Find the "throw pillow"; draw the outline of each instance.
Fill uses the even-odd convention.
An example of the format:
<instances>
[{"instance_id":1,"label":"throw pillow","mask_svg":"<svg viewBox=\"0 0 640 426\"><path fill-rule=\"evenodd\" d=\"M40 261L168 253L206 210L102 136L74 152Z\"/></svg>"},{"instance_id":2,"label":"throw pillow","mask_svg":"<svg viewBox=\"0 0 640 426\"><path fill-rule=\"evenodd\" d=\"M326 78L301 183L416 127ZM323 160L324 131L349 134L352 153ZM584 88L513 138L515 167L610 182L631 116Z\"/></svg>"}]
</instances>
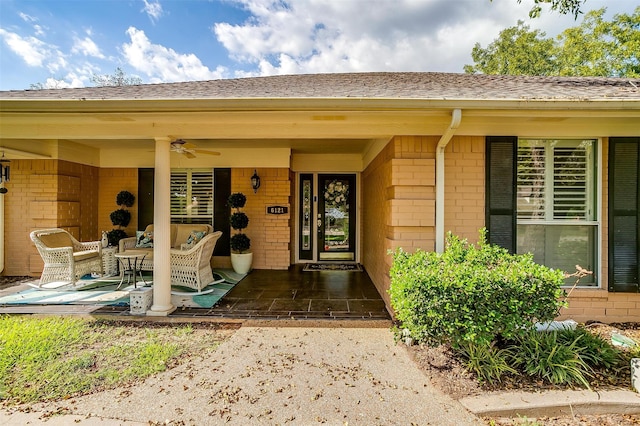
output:
<instances>
[{"instance_id":1,"label":"throw pillow","mask_svg":"<svg viewBox=\"0 0 640 426\"><path fill-rule=\"evenodd\" d=\"M152 248L153 246L153 232L137 231L136 232L136 248Z\"/></svg>"},{"instance_id":2,"label":"throw pillow","mask_svg":"<svg viewBox=\"0 0 640 426\"><path fill-rule=\"evenodd\" d=\"M190 245L198 243L206 234L206 232L204 231L192 231L189 236L186 243Z\"/></svg>"}]
</instances>

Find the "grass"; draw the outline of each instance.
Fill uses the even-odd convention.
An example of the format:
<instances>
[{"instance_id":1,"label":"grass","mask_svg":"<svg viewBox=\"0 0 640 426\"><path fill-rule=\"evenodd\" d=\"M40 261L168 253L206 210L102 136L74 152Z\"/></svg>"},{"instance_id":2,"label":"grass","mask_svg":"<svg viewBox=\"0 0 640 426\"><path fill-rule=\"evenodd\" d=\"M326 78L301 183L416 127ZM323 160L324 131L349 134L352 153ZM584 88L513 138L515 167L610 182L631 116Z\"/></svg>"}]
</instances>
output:
<instances>
[{"instance_id":1,"label":"grass","mask_svg":"<svg viewBox=\"0 0 640 426\"><path fill-rule=\"evenodd\" d=\"M212 350L220 340L198 339L204 347L195 348L185 343L193 336L194 328L190 325L177 325L158 327L129 323L121 323L84 319L59 317L41 318L14 316L0 316L0 400L11 403L22 403L60 399L113 387L163 371L178 361L181 354L188 350Z\"/></svg>"}]
</instances>

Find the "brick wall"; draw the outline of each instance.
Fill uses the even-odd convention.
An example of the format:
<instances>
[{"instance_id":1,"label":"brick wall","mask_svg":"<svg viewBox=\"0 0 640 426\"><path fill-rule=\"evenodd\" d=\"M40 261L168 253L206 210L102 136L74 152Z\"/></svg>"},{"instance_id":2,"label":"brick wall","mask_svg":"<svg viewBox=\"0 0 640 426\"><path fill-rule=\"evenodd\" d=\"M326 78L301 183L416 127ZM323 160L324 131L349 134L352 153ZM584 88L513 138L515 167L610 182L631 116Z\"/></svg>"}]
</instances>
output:
<instances>
[{"instance_id":1,"label":"brick wall","mask_svg":"<svg viewBox=\"0 0 640 426\"><path fill-rule=\"evenodd\" d=\"M43 264L41 259L29 237L29 233L36 229L58 227L66 229L79 240L86 241L98 239L97 223L98 215L97 209L98 201L98 168L59 160L11 160L11 181L6 184L9 191L4 197L5 229L4 247L5 265L3 275L30 275L37 276L41 273Z\"/></svg>"},{"instance_id":2,"label":"brick wall","mask_svg":"<svg viewBox=\"0 0 640 426\"><path fill-rule=\"evenodd\" d=\"M446 148L445 153L445 233L450 231L454 234L473 243L477 242L480 229L485 226L485 137L454 136Z\"/></svg>"},{"instance_id":3,"label":"brick wall","mask_svg":"<svg viewBox=\"0 0 640 426\"><path fill-rule=\"evenodd\" d=\"M389 285L389 270L392 260L387 250L395 250L399 247L411 252L418 248L426 250L433 250L435 246L434 234L435 218L435 145L438 139L434 137L414 136L396 136L367 167L362 174L363 204L362 262L381 295L389 307L389 298L387 292Z\"/></svg>"},{"instance_id":4,"label":"brick wall","mask_svg":"<svg viewBox=\"0 0 640 426\"><path fill-rule=\"evenodd\" d=\"M100 195L98 203L98 232L115 229L110 219L110 213L119 208L116 202L116 197L119 192L125 190L131 192L136 198L133 206L127 209L131 212L131 222L124 231L130 236L134 236L137 229L138 217L138 168L101 168L99 171L99 193Z\"/></svg>"},{"instance_id":5,"label":"brick wall","mask_svg":"<svg viewBox=\"0 0 640 426\"><path fill-rule=\"evenodd\" d=\"M248 228L242 231L251 239L251 249L253 253L253 262L252 267L256 269L286 269L290 266L291 250L290 246L291 230L291 185L290 172L288 168L263 168L255 169L260 177L261 185L256 194L252 189L250 179L254 172L254 168L232 168L231 189L232 193L241 192L247 196L247 203L244 210L249 219ZM289 214L283 215L266 215L266 207L270 205L289 206Z\"/></svg>"}]
</instances>

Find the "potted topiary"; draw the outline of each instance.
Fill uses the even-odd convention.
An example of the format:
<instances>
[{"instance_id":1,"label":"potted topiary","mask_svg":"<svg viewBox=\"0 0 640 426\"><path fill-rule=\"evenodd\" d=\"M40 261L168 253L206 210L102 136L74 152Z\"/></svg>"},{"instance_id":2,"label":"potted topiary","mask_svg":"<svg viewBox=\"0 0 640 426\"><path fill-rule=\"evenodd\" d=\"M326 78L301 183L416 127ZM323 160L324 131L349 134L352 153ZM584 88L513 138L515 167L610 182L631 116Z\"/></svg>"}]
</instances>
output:
<instances>
[{"instance_id":1,"label":"potted topiary","mask_svg":"<svg viewBox=\"0 0 640 426\"><path fill-rule=\"evenodd\" d=\"M131 220L131 213L125 208L132 206L135 200L135 196L129 191L123 190L118 193L116 197L116 203L120 208L110 213L110 219L115 228L107 232L107 237L109 245L116 246L118 245L120 239L128 237L124 230L129 224Z\"/></svg>"},{"instance_id":2,"label":"potted topiary","mask_svg":"<svg viewBox=\"0 0 640 426\"><path fill-rule=\"evenodd\" d=\"M230 239L231 257L232 267L236 273L245 274L251 270L252 259L253 255L250 249L250 238L241 231L248 226L249 220L246 214L240 210L246 205L246 196L241 193L232 193L228 199L228 203L232 211L230 222L232 228L237 231Z\"/></svg>"}]
</instances>

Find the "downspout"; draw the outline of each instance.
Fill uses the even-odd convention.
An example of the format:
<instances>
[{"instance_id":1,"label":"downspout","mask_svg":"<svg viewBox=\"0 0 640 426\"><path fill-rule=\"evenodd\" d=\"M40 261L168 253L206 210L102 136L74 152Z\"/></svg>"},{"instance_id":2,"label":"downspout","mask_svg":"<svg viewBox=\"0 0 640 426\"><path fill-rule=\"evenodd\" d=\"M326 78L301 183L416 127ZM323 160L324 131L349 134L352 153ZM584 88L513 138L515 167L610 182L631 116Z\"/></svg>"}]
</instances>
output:
<instances>
[{"instance_id":1,"label":"downspout","mask_svg":"<svg viewBox=\"0 0 640 426\"><path fill-rule=\"evenodd\" d=\"M435 244L436 252L440 253L444 252L445 240L445 227L444 223L445 211L445 148L452 138L460 123L462 116L461 109L457 108L452 111L452 118L450 124L441 137L436 147L436 205Z\"/></svg>"}]
</instances>

